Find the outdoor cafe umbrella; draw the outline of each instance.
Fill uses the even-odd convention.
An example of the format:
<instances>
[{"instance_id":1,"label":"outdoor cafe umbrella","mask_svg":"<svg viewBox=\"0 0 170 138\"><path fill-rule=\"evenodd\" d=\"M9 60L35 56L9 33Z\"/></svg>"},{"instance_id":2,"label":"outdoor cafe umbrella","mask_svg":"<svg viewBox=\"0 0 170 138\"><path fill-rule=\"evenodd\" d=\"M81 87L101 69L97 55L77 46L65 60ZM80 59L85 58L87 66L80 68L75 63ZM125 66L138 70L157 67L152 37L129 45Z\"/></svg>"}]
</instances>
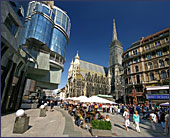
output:
<instances>
[{"instance_id":1,"label":"outdoor cafe umbrella","mask_svg":"<svg viewBox=\"0 0 170 138\"><path fill-rule=\"evenodd\" d=\"M92 97L80 100L80 102L88 102L93 103L91 102L100 103L104 103L117 104L114 102L110 101L103 98L101 98L97 96L92 96Z\"/></svg>"},{"instance_id":2,"label":"outdoor cafe umbrella","mask_svg":"<svg viewBox=\"0 0 170 138\"><path fill-rule=\"evenodd\" d=\"M87 103L91 102L90 99L91 98L83 98L85 99L81 99L80 102Z\"/></svg>"},{"instance_id":3,"label":"outdoor cafe umbrella","mask_svg":"<svg viewBox=\"0 0 170 138\"><path fill-rule=\"evenodd\" d=\"M75 99L80 101L84 99L88 99L87 98L86 96L80 96Z\"/></svg>"},{"instance_id":4,"label":"outdoor cafe umbrella","mask_svg":"<svg viewBox=\"0 0 170 138\"><path fill-rule=\"evenodd\" d=\"M160 106L169 106L169 102L164 103L160 104Z\"/></svg>"}]
</instances>

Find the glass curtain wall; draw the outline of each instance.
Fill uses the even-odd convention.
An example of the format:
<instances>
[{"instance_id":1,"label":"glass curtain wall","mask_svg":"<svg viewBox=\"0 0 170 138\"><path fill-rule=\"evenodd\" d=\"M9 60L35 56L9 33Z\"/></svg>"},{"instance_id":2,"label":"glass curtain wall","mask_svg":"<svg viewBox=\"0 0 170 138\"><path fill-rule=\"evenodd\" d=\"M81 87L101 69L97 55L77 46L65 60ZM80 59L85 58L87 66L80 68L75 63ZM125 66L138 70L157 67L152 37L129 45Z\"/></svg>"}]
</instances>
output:
<instances>
[{"instance_id":1,"label":"glass curtain wall","mask_svg":"<svg viewBox=\"0 0 170 138\"><path fill-rule=\"evenodd\" d=\"M52 9L46 5L40 2L36 2L34 1L29 3L25 25L23 36L21 43L21 45L26 43L26 40L30 38L33 38L40 41L46 45L50 50L55 52L62 56L64 59L65 57L65 53L66 47L68 43L70 34L70 26L71 28L70 20L67 14L63 11L57 7L54 6L54 9Z\"/></svg>"}]
</instances>

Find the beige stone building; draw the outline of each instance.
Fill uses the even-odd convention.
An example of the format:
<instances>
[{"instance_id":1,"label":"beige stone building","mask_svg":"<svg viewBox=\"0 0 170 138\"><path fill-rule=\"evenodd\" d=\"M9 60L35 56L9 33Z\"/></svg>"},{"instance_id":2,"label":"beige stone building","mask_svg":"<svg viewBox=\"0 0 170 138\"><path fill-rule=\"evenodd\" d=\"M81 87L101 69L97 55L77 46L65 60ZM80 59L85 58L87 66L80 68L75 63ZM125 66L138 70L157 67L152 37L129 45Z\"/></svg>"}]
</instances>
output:
<instances>
[{"instance_id":1,"label":"beige stone building","mask_svg":"<svg viewBox=\"0 0 170 138\"><path fill-rule=\"evenodd\" d=\"M72 97L85 96L89 97L93 95L102 94L108 94L109 92L110 87L109 82L109 76L107 76L108 69L105 67L88 62L82 60L81 61L79 56L77 52L77 56L76 54L74 63L72 60L68 73L68 79L67 83L65 87L67 95L67 97Z\"/></svg>"},{"instance_id":2,"label":"beige stone building","mask_svg":"<svg viewBox=\"0 0 170 138\"><path fill-rule=\"evenodd\" d=\"M127 103L144 103L146 99L146 95L145 90L147 87L156 86L161 86L168 85L169 83L169 28L160 31L146 37L142 37L141 39L133 43L131 47L124 52L122 56L123 58L124 75L125 81L125 90ZM168 94L166 93L161 93L164 94Z\"/></svg>"}]
</instances>

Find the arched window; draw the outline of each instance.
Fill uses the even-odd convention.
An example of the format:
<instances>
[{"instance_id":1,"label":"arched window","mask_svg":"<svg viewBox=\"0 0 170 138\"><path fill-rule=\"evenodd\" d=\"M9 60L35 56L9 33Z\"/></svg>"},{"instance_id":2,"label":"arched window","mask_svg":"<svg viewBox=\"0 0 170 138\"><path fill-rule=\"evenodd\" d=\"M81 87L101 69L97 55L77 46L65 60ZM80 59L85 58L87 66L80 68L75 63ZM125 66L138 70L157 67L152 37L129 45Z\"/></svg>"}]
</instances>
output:
<instances>
[{"instance_id":1,"label":"arched window","mask_svg":"<svg viewBox=\"0 0 170 138\"><path fill-rule=\"evenodd\" d=\"M166 58L165 60L167 63L168 66L169 64L169 58Z\"/></svg>"},{"instance_id":2,"label":"arched window","mask_svg":"<svg viewBox=\"0 0 170 138\"><path fill-rule=\"evenodd\" d=\"M166 72L165 71L161 71L161 78L165 79L166 77Z\"/></svg>"},{"instance_id":3,"label":"arched window","mask_svg":"<svg viewBox=\"0 0 170 138\"><path fill-rule=\"evenodd\" d=\"M136 72L139 72L139 68L140 67L136 66L135 67Z\"/></svg>"},{"instance_id":4,"label":"arched window","mask_svg":"<svg viewBox=\"0 0 170 138\"><path fill-rule=\"evenodd\" d=\"M138 75L136 76L137 82L138 83L140 83L140 76Z\"/></svg>"},{"instance_id":5,"label":"arched window","mask_svg":"<svg viewBox=\"0 0 170 138\"><path fill-rule=\"evenodd\" d=\"M149 69L153 69L153 65L152 62L150 62L148 63Z\"/></svg>"},{"instance_id":6,"label":"arched window","mask_svg":"<svg viewBox=\"0 0 170 138\"><path fill-rule=\"evenodd\" d=\"M150 81L153 81L154 79L154 74L152 73L150 73Z\"/></svg>"},{"instance_id":7,"label":"arched window","mask_svg":"<svg viewBox=\"0 0 170 138\"><path fill-rule=\"evenodd\" d=\"M160 67L164 67L164 61L163 60L159 60L160 66Z\"/></svg>"}]
</instances>

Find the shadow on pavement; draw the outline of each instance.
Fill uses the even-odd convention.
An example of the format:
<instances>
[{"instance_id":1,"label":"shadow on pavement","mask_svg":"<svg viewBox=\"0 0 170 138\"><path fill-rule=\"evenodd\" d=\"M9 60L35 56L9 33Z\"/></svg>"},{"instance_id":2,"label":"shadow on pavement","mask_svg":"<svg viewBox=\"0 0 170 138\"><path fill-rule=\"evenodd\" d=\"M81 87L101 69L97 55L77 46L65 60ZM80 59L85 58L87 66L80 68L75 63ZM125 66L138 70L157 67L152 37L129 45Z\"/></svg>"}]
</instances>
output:
<instances>
[{"instance_id":1,"label":"shadow on pavement","mask_svg":"<svg viewBox=\"0 0 170 138\"><path fill-rule=\"evenodd\" d=\"M28 126L28 130L30 130L32 127L33 126Z\"/></svg>"},{"instance_id":2,"label":"shadow on pavement","mask_svg":"<svg viewBox=\"0 0 170 138\"><path fill-rule=\"evenodd\" d=\"M114 124L114 126L121 128L124 130L126 129L118 124Z\"/></svg>"}]
</instances>

